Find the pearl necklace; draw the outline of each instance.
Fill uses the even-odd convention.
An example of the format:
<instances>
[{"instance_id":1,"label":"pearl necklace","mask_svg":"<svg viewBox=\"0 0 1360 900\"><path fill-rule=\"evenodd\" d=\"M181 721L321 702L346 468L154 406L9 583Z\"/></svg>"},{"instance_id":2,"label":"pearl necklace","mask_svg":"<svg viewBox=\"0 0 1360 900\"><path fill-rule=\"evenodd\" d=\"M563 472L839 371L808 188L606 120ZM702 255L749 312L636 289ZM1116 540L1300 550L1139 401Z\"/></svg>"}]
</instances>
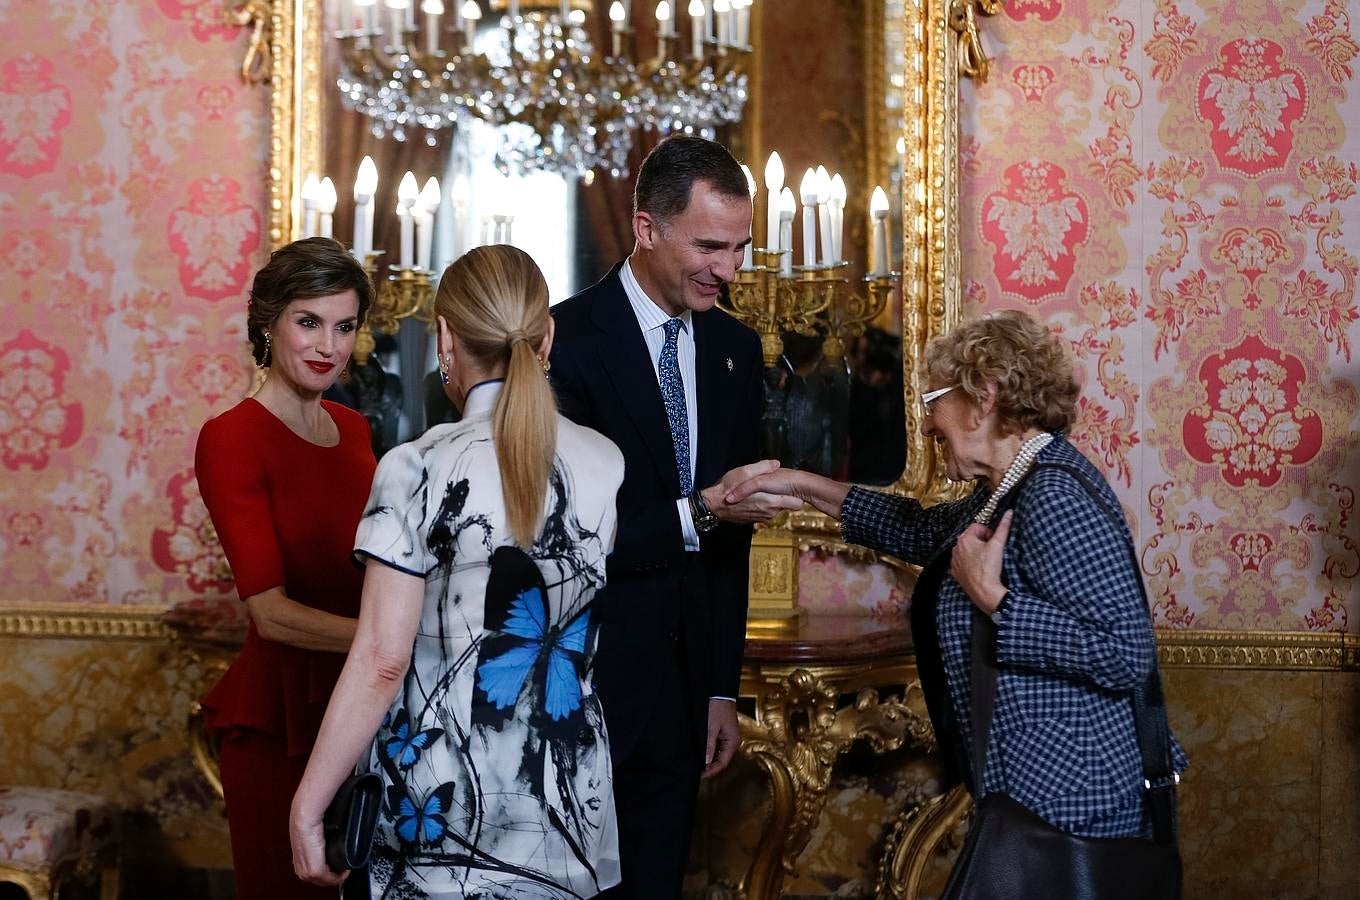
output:
<instances>
[{"instance_id":1,"label":"pearl necklace","mask_svg":"<svg viewBox=\"0 0 1360 900\"><path fill-rule=\"evenodd\" d=\"M974 523L988 525L1000 501L1019 481L1028 472L1039 452L1053 440L1053 434L1046 432L1042 432L1024 442L1004 475L996 490L991 494L983 508L974 517Z\"/></svg>"}]
</instances>

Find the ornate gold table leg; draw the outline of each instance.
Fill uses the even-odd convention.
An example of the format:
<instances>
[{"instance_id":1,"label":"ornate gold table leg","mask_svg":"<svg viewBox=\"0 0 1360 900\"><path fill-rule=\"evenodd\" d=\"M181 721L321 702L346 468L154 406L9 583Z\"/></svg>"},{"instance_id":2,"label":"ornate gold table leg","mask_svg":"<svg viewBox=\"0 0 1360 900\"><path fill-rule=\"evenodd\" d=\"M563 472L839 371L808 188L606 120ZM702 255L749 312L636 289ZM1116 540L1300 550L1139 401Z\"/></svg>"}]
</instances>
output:
<instances>
[{"instance_id":1,"label":"ornate gold table leg","mask_svg":"<svg viewBox=\"0 0 1360 900\"><path fill-rule=\"evenodd\" d=\"M796 859L806 846L823 810L835 760L854 740L866 739L877 753L897 749L908 742L929 750L935 743L927 717L907 705L906 697L881 699L871 687L859 690L852 705L841 707L839 690L808 670L797 669L757 698L756 719L742 718L742 753L761 767L770 780L772 808L741 889L749 900L771 900L780 896L784 876L796 874ZM919 684L907 685L907 692L919 692Z\"/></svg>"},{"instance_id":2,"label":"ornate gold table leg","mask_svg":"<svg viewBox=\"0 0 1360 900\"><path fill-rule=\"evenodd\" d=\"M915 900L919 898L926 867L937 850L950 848L953 843L951 837L957 826L967 818L972 810L971 798L963 787L957 786L947 792L930 799L908 810L898 818L884 852L876 900Z\"/></svg>"}]
</instances>

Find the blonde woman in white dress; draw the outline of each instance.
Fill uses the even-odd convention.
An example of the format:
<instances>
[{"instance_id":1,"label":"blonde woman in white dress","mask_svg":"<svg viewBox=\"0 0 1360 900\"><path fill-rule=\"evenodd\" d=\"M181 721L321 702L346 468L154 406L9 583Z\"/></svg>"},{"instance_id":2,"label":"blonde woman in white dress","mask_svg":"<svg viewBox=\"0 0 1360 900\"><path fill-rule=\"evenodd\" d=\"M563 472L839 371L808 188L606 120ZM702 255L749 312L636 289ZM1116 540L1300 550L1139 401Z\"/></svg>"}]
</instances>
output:
<instances>
[{"instance_id":1,"label":"blonde woman in white dress","mask_svg":"<svg viewBox=\"0 0 1360 900\"><path fill-rule=\"evenodd\" d=\"M544 372L553 332L543 277L528 255L506 244L474 249L445 270L436 297L440 369L450 400L463 411L460 423L438 426L382 458L356 539L355 557L367 565L358 631L292 808L291 833L296 872L316 884L337 884L342 876L326 867L320 815L344 778L360 763L383 777L384 800L368 875L373 898L574 898L591 896L619 882L619 868L608 738L589 676L596 638L590 602L605 580L605 558L612 547L616 523L615 496L623 475L622 455L609 440L558 415Z\"/></svg>"}]
</instances>

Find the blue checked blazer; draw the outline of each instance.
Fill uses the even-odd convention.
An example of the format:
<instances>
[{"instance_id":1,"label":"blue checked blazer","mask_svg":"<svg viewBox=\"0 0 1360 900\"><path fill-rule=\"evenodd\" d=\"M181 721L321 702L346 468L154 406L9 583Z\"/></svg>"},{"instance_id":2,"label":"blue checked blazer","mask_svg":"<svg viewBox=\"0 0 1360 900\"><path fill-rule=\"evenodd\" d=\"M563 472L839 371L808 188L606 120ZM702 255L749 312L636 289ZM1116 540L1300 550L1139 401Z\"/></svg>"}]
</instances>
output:
<instances>
[{"instance_id":1,"label":"blue checked blazer","mask_svg":"<svg viewBox=\"0 0 1360 900\"><path fill-rule=\"evenodd\" d=\"M1058 828L1089 837L1129 836L1143 833L1142 773L1130 697L1157 664L1152 625L1127 547L1132 538L1122 520L1116 525L1064 465L1083 470L1113 511L1121 507L1100 472L1061 435L1039 453L1036 466L1016 490L1012 528L1003 557L1002 579L1008 591L1000 610L996 653L999 676L985 769L977 796L1002 790ZM842 514L842 537L916 564L944 566L943 577L934 596L913 595L913 622L934 620L934 634L914 634L919 658L937 660L945 685L927 684L929 666L922 664L923 681L946 759L967 759L958 749L969 747L971 600L947 571L947 559L955 540L985 503L989 493L984 485L966 499L924 508L916 500L855 488L847 495ZM1172 737L1173 762L1177 772L1186 766L1185 755ZM916 606L933 603L934 616L918 619ZM958 772L972 786L979 780Z\"/></svg>"}]
</instances>

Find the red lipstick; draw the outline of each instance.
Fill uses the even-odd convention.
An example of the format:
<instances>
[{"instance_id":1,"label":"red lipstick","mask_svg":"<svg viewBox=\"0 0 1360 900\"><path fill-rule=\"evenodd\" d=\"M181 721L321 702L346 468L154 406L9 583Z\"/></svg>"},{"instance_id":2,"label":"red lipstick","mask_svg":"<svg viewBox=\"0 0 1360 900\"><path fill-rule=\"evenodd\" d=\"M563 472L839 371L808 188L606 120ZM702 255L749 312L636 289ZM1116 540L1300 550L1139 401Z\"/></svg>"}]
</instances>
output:
<instances>
[{"instance_id":1,"label":"red lipstick","mask_svg":"<svg viewBox=\"0 0 1360 900\"><path fill-rule=\"evenodd\" d=\"M326 374L335 368L336 364L318 361L306 361L306 363L311 369L319 374Z\"/></svg>"}]
</instances>

